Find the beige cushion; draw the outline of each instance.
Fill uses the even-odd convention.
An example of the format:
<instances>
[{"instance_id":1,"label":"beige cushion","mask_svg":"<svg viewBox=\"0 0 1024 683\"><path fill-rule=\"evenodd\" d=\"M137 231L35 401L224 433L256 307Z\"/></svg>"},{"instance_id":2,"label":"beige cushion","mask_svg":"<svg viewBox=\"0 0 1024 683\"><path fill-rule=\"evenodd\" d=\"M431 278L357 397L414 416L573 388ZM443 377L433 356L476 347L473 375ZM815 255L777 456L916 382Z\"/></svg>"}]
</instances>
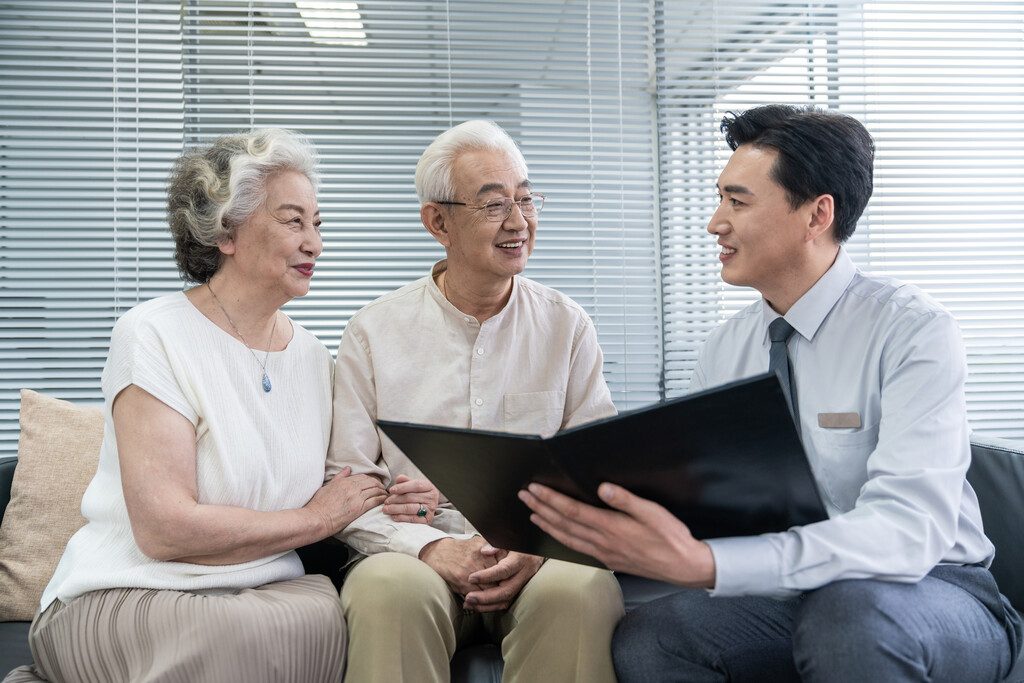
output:
<instances>
[{"instance_id":1,"label":"beige cushion","mask_svg":"<svg viewBox=\"0 0 1024 683\"><path fill-rule=\"evenodd\" d=\"M21 395L18 459L12 483L11 499L0 525L0 621L30 621L38 608L41 595L53 573L69 539L86 522L80 511L82 497L96 470L104 426L101 407L84 407L23 389Z\"/></svg>"}]
</instances>

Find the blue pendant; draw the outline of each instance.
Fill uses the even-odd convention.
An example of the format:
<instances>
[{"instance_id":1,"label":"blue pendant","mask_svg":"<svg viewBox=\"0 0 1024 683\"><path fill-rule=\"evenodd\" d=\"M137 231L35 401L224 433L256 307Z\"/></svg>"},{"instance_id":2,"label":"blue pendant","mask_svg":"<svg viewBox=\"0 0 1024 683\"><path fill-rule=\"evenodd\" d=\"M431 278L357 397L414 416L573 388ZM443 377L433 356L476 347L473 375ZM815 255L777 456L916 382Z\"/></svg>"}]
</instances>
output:
<instances>
[{"instance_id":1,"label":"blue pendant","mask_svg":"<svg viewBox=\"0 0 1024 683\"><path fill-rule=\"evenodd\" d=\"M272 388L271 381L265 371L262 380L262 385L265 392L270 392Z\"/></svg>"}]
</instances>

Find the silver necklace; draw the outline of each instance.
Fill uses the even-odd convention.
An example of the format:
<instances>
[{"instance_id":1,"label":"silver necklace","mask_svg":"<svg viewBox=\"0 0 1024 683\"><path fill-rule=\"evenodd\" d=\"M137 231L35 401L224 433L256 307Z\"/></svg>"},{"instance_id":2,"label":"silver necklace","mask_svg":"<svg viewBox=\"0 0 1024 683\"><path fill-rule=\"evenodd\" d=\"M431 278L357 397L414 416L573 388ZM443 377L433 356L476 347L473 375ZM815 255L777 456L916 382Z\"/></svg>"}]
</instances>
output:
<instances>
[{"instance_id":1,"label":"silver necklace","mask_svg":"<svg viewBox=\"0 0 1024 683\"><path fill-rule=\"evenodd\" d=\"M216 303L235 332L260 366L262 370L262 386L265 392L270 392L272 388L271 382L266 370L266 364L269 358L269 354L277 322L277 314L275 311L274 321L264 359L261 363L258 358L238 328L234 323L214 292L208 280L206 285Z\"/></svg>"}]
</instances>

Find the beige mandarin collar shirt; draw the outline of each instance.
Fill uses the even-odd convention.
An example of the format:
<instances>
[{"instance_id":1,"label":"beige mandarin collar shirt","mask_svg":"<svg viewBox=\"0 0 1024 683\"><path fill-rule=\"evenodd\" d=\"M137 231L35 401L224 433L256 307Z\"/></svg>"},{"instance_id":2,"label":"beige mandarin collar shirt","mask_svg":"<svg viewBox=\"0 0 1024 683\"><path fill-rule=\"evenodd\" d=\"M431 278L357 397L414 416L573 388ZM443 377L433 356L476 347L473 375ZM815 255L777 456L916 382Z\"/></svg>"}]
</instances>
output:
<instances>
[{"instance_id":1,"label":"beige mandarin collar shirt","mask_svg":"<svg viewBox=\"0 0 1024 683\"><path fill-rule=\"evenodd\" d=\"M336 365L333 426L327 472L328 478L349 464L355 473L371 473L388 487L399 474L420 478L421 472L374 426L377 419L549 436L563 429L616 414L602 371L603 358L592 321L583 309L567 296L521 276L515 276L510 299L502 311L482 323L452 306L434 280L447 267L444 260L434 265L431 274L372 302L351 317L340 343ZM363 515L338 536L363 555L391 551L417 556L424 545L444 537L466 538L475 532L465 518L445 501L431 525L394 522L378 508Z\"/></svg>"}]
</instances>

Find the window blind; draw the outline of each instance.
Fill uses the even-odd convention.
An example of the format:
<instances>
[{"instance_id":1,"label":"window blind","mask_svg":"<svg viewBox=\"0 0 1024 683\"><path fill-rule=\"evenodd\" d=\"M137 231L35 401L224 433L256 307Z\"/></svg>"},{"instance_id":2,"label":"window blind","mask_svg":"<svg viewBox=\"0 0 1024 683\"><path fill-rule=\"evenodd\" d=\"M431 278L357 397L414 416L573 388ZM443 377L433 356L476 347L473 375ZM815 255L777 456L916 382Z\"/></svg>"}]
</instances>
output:
<instances>
[{"instance_id":1,"label":"window blind","mask_svg":"<svg viewBox=\"0 0 1024 683\"><path fill-rule=\"evenodd\" d=\"M136 302L180 287L165 253L163 183L171 160L181 149L183 116L177 3L77 0L73 2L5 2L0 7L0 146L4 149L0 171L0 357L0 455L13 455L17 448L19 389L27 388L84 404L100 402L99 380L113 322L122 311Z\"/></svg>"},{"instance_id":2,"label":"window blind","mask_svg":"<svg viewBox=\"0 0 1024 683\"><path fill-rule=\"evenodd\" d=\"M862 270L896 277L922 287L952 311L962 329L969 362L968 403L971 428L997 436L1024 438L1024 118L1020 114L1024 100L1024 2L865 2L844 0L822 3L721 0L714 2L656 2L656 45L665 336L665 367L667 395L685 393L700 343L713 326L757 297L755 292L719 283L715 241L705 229L717 203L714 184L730 153L717 127L724 113L770 102L811 103L849 113L864 122L876 140L875 193L847 248Z\"/></svg>"},{"instance_id":3,"label":"window blind","mask_svg":"<svg viewBox=\"0 0 1024 683\"><path fill-rule=\"evenodd\" d=\"M288 311L334 349L351 314L374 298L426 274L444 252L421 225L412 177L419 155L435 136L457 122L474 118L494 119L512 135L524 152L536 190L548 196L526 275L567 293L593 316L605 356L606 379L620 408L658 400L661 363L657 286L656 160L650 126L655 106L650 86L651 20L646 3L609 1L488 3L474 2L309 2L321 27L350 28L354 36L315 37L297 2L223 1L188 3L183 25L187 139L198 140L250 125L298 127L313 138L322 154L323 184L320 195L326 245L310 295L289 304Z\"/></svg>"},{"instance_id":4,"label":"window blind","mask_svg":"<svg viewBox=\"0 0 1024 683\"><path fill-rule=\"evenodd\" d=\"M766 102L818 103L864 120L878 143L875 195L848 247L860 268L913 281L944 303L961 323L969 360L968 401L973 428L999 436L1024 437L1024 266L1024 120L1019 116L1024 99L1024 2L756 2L752 0L568 0L495 3L442 0L393 2L259 1L14 0L0 5L0 139L5 157L0 169L0 456L16 450L18 389L26 387L83 403L100 402L99 381L112 323L138 301L179 289L163 215L166 170L183 146L254 126L292 126L310 135L321 151L325 249L310 296L290 303L287 311L334 349L350 314L374 297L420 276L444 253L419 226L412 174L418 154L440 130L469 117L497 119L523 146L537 190L549 195L527 275L565 291L591 312L606 356L606 375L619 408L631 408L685 392L697 349L709 330L755 295L720 283L714 241L704 229L715 205L714 182L729 155L716 126L723 113Z\"/></svg>"},{"instance_id":5,"label":"window blind","mask_svg":"<svg viewBox=\"0 0 1024 683\"><path fill-rule=\"evenodd\" d=\"M285 309L334 351L350 315L373 298L426 274L444 250L420 226L412 173L420 153L436 135L460 120L489 117L507 129L524 151L535 188L548 196L527 275L568 293L593 316L605 355L606 378L620 409L650 403L661 397L661 365L654 99L651 85L652 15L649 3L624 0L494 3L466 2L302 2L230 0L173 3L24 1L0 7L4 141L13 150L0 195L9 212L0 218L0 286L8 312L0 345L0 454L16 450L18 389L26 387L83 403L100 402L99 380L113 321L133 304L183 287L174 269L164 218L164 183L169 166L182 147L255 126L288 126L310 135L322 156L320 199L325 247L310 294Z\"/></svg>"}]
</instances>

